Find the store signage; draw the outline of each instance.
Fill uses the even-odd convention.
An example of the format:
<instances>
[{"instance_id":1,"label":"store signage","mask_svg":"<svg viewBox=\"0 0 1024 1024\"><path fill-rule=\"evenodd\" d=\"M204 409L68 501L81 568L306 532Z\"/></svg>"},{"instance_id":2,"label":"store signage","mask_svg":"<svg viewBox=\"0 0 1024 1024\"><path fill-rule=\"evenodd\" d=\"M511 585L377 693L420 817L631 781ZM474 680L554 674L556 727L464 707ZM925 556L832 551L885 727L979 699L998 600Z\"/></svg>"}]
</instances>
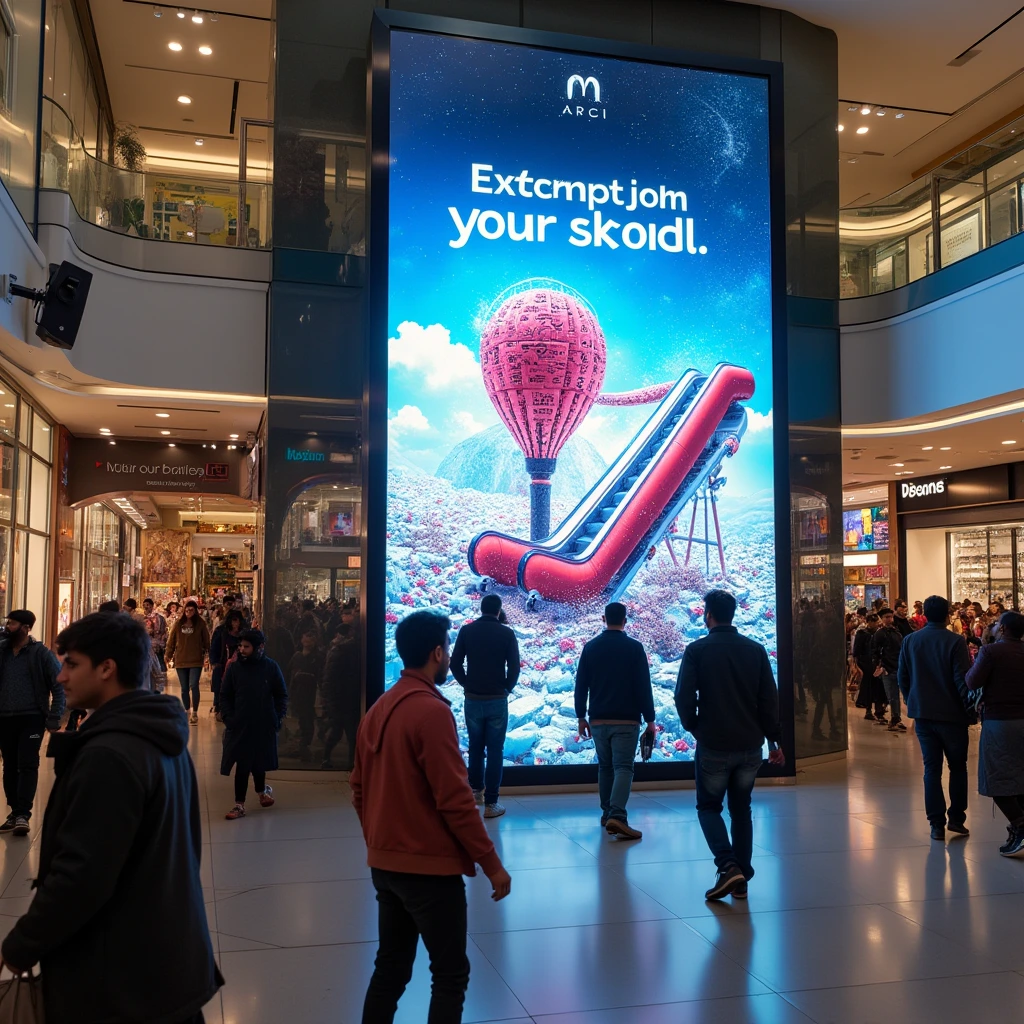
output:
<instances>
[{"instance_id":1,"label":"store signage","mask_svg":"<svg viewBox=\"0 0 1024 1024\"><path fill-rule=\"evenodd\" d=\"M306 449L298 449L287 446L285 457L286 461L295 462L322 462L326 461L326 454L322 451L314 451Z\"/></svg>"},{"instance_id":2,"label":"store signage","mask_svg":"<svg viewBox=\"0 0 1024 1024\"><path fill-rule=\"evenodd\" d=\"M594 765L597 755L558 708L571 687L581 644L599 628L601 608L611 600L642 610L647 635L665 661L678 660L706 588L656 583L677 577L688 528L711 547L698 558L709 579L720 573L714 535L691 527L690 502L713 479L723 528L740 536L725 545L725 570L750 582L748 609L736 624L775 652L777 545L774 488L785 494L786 466L775 466L774 426L786 431L786 411L775 405L773 303L784 283L772 267L768 69L741 74L403 28L395 17L385 33L375 32L373 190L388 199L373 212L374 298L379 325L370 435L387 430L387 474L369 530L367 568L379 589L370 615L386 623L374 645L371 686L390 685L400 673L394 628L414 608L447 605L455 627L476 616L481 592L494 586L525 628L543 639L531 647L521 676L530 693L548 694L523 708L505 750L517 765ZM692 762L694 739L680 725L668 697L657 760ZM631 442L640 430L652 452L643 462Z\"/></svg>"},{"instance_id":3,"label":"store signage","mask_svg":"<svg viewBox=\"0 0 1024 1024\"><path fill-rule=\"evenodd\" d=\"M916 483L902 482L900 486L901 491L901 495L904 499L909 498L917 498L932 495L941 495L945 493L945 479L940 479L928 482Z\"/></svg>"},{"instance_id":4,"label":"store signage","mask_svg":"<svg viewBox=\"0 0 1024 1024\"><path fill-rule=\"evenodd\" d=\"M1010 474L1013 467L1009 465L997 465L935 477L900 481L897 485L897 511L903 513L982 505L1010 500Z\"/></svg>"},{"instance_id":5,"label":"store signage","mask_svg":"<svg viewBox=\"0 0 1024 1024\"><path fill-rule=\"evenodd\" d=\"M168 492L238 494L242 451L224 448L215 450L199 445L170 445L157 442L116 440L113 446L108 439L71 438L69 444L68 499L72 505L107 495L134 492Z\"/></svg>"}]
</instances>

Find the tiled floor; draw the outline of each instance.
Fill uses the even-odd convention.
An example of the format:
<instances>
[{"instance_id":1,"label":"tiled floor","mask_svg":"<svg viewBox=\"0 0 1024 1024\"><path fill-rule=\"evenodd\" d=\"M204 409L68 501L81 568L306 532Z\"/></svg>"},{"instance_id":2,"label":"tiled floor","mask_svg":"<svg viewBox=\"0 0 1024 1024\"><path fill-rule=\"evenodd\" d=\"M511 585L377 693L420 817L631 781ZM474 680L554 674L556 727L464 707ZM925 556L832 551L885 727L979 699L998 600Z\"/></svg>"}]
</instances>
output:
<instances>
[{"instance_id":1,"label":"tiled floor","mask_svg":"<svg viewBox=\"0 0 1024 1024\"><path fill-rule=\"evenodd\" d=\"M1024 949L1020 941L1024 899L1024 861L1008 861L996 853L1006 828L989 801L972 796L969 839L932 843L923 812L919 752L913 733L898 736L853 718L850 760L803 770L795 787L766 787L755 790L755 870L749 901L703 902L714 872L695 817L693 790L636 792L630 803L631 821L646 832L641 843L614 843L599 828L593 794L552 794L507 799L508 815L487 823L514 879L512 896L494 905L484 878L469 882L472 975L464 1021L557 1024L867 1024L898 1020L906 1024L949 1018L980 1020L1024 1006ZM214 1024L346 1024L357 1022L375 951L375 904L356 818L343 783L313 772L273 780L278 804L234 823L222 819L231 802L231 782L219 775L219 735L205 718L192 743L202 787L206 841L203 870L211 927L227 985L205 1014ZM27 841L0 840L0 936L28 904L38 835ZM398 1018L404 1024L424 1021L429 979L423 952Z\"/></svg>"}]
</instances>

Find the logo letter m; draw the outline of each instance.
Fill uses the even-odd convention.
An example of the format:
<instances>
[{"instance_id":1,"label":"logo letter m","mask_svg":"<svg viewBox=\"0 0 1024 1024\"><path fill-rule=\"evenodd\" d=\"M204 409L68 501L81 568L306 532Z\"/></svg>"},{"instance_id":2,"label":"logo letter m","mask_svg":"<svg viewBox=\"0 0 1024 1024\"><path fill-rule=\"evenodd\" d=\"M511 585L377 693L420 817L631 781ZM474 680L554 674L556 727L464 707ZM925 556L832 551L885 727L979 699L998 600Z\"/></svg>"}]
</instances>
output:
<instances>
[{"instance_id":1,"label":"logo letter m","mask_svg":"<svg viewBox=\"0 0 1024 1024\"><path fill-rule=\"evenodd\" d=\"M600 86L598 81L595 77L590 76L585 79L579 74L575 74L568 79L567 84L567 98L572 100L574 92L574 87L578 84L580 88L582 98L586 98L588 88L593 87L593 98L594 102L600 102Z\"/></svg>"}]
</instances>

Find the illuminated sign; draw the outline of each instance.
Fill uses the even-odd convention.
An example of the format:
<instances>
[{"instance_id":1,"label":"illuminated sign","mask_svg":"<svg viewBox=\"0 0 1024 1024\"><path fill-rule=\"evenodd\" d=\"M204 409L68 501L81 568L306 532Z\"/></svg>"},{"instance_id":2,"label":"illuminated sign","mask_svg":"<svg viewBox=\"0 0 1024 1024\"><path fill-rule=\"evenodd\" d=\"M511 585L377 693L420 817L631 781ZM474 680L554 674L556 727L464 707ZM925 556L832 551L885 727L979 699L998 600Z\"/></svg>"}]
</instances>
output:
<instances>
[{"instance_id":1,"label":"illuminated sign","mask_svg":"<svg viewBox=\"0 0 1024 1024\"><path fill-rule=\"evenodd\" d=\"M944 494L946 488L944 479L940 479L926 482L917 483L901 482L901 496L903 499L924 497L932 495L940 495Z\"/></svg>"},{"instance_id":2,"label":"illuminated sign","mask_svg":"<svg viewBox=\"0 0 1024 1024\"><path fill-rule=\"evenodd\" d=\"M383 612L382 654L384 687L400 675L393 631L405 615L420 608L444 609L455 630L479 616L482 596L497 592L519 642L522 674L509 702L506 766L593 765L594 743L579 735L572 697L583 645L601 631L604 605L619 600L627 606L627 628L648 650L659 725L653 762L691 762L696 740L681 727L672 696L686 643L704 634L703 599L709 588L724 586L739 597L736 625L776 658L777 556L788 566L787 531L775 532L776 463L775 401L773 313L782 281L773 279L768 75L701 69L401 28L401 16L386 15L374 62L373 262L379 360L371 378L371 446L383 446L386 416L387 472L375 499L385 506L368 534L371 616ZM462 689L450 680L444 686L466 747Z\"/></svg>"},{"instance_id":3,"label":"illuminated sign","mask_svg":"<svg viewBox=\"0 0 1024 1024\"><path fill-rule=\"evenodd\" d=\"M305 449L297 449L287 446L285 455L286 461L299 462L322 462L326 461L326 456L324 452L318 451L312 451Z\"/></svg>"}]
</instances>

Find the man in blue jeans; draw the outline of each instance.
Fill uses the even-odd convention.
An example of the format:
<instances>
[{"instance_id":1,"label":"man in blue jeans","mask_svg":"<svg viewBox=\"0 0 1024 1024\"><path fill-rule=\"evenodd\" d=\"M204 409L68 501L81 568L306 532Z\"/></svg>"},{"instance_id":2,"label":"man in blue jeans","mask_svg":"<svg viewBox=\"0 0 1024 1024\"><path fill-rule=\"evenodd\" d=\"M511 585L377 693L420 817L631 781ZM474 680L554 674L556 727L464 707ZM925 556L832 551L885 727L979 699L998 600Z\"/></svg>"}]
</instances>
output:
<instances>
[{"instance_id":1,"label":"man in blue jeans","mask_svg":"<svg viewBox=\"0 0 1024 1024\"><path fill-rule=\"evenodd\" d=\"M575 687L575 708L580 736L593 737L598 761L599 792L602 811L601 826L613 837L630 840L642 838L642 832L628 825L626 805L630 794L641 720L647 723L647 730L654 732L655 714L647 654L641 643L625 634L626 607L615 601L606 606L603 617L606 629L584 646L577 668Z\"/></svg>"},{"instance_id":2,"label":"man in blue jeans","mask_svg":"<svg viewBox=\"0 0 1024 1024\"><path fill-rule=\"evenodd\" d=\"M753 877L751 799L755 779L763 760L763 743L768 740L770 764L782 765L785 760L780 744L778 692L767 653L761 645L739 634L732 624L736 608L735 596L720 589L706 594L704 619L709 634L685 647L674 699L682 724L697 740L695 763L698 820L717 866L716 883L704 894L707 900L717 900L729 895L746 899L749 880ZM732 842L722 817L723 799L728 798Z\"/></svg>"},{"instance_id":3,"label":"man in blue jeans","mask_svg":"<svg viewBox=\"0 0 1024 1024\"><path fill-rule=\"evenodd\" d=\"M965 823L968 803L968 726L972 717L967 708L968 689L965 676L970 668L970 657L964 639L948 630L949 604L944 597L933 595L924 601L925 626L905 638L900 651L897 675L899 687L906 700L908 714L914 721L924 763L925 807L932 839L944 842L947 826L954 838L970 835ZM944 757L949 767L949 801L948 814L942 779Z\"/></svg>"},{"instance_id":4,"label":"man in blue jeans","mask_svg":"<svg viewBox=\"0 0 1024 1024\"><path fill-rule=\"evenodd\" d=\"M520 671L520 658L517 640L513 630L499 620L502 609L500 596L487 593L480 602L480 618L461 627L451 657L451 672L465 691L464 710L469 741L468 776L477 804L484 804L484 816L490 818L504 815L505 808L498 800L503 767L503 749L508 721L507 697L515 687Z\"/></svg>"}]
</instances>

